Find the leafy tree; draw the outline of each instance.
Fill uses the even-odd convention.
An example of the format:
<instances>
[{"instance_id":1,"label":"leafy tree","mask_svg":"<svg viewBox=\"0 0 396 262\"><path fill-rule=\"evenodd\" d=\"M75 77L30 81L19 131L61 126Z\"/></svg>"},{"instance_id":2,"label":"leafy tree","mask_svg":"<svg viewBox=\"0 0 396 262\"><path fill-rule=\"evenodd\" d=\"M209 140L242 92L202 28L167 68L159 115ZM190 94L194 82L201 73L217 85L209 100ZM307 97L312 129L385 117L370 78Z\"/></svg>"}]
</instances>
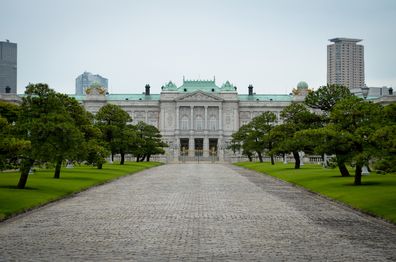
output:
<instances>
[{"instance_id":1,"label":"leafy tree","mask_svg":"<svg viewBox=\"0 0 396 262\"><path fill-rule=\"evenodd\" d=\"M110 153L110 152L102 142L101 140L92 138L85 142L85 146L84 150L85 154L84 158L86 161L86 163L92 165L97 166L98 169L102 169L103 164L106 162L106 158Z\"/></svg>"},{"instance_id":2,"label":"leafy tree","mask_svg":"<svg viewBox=\"0 0 396 262\"><path fill-rule=\"evenodd\" d=\"M12 168L16 168L18 165L19 156L26 150L30 150L30 142L26 140L17 138L15 135L15 129L14 125L17 120L18 110L19 112L19 106L11 103L5 102L0 101L0 170Z\"/></svg>"},{"instance_id":3,"label":"leafy tree","mask_svg":"<svg viewBox=\"0 0 396 262\"><path fill-rule=\"evenodd\" d=\"M237 150L238 152L242 150L242 155L246 155L251 163L252 160L253 152L251 148L251 145L249 137L250 130L250 126L248 125L243 125L238 131L232 134L231 144L230 144L229 148L233 150L234 154Z\"/></svg>"},{"instance_id":4,"label":"leafy tree","mask_svg":"<svg viewBox=\"0 0 396 262\"><path fill-rule=\"evenodd\" d=\"M276 153L284 153L291 152L295 160L295 169L300 168L301 159L300 161L299 151L307 151L312 150L310 141L306 138L299 136L294 136L297 132L302 130L319 127L323 125L323 117L319 115L313 113L309 111L307 107L303 104L298 104L294 103L282 109L281 116L283 119L284 123L274 128L271 136L275 145L273 152Z\"/></svg>"},{"instance_id":5,"label":"leafy tree","mask_svg":"<svg viewBox=\"0 0 396 262\"><path fill-rule=\"evenodd\" d=\"M337 102L345 98L353 96L350 91L347 87L341 85L333 84L328 84L325 86L320 87L318 90L309 93L305 98L305 104L310 107L316 109L321 109L326 115L330 112Z\"/></svg>"},{"instance_id":6,"label":"leafy tree","mask_svg":"<svg viewBox=\"0 0 396 262\"><path fill-rule=\"evenodd\" d=\"M111 152L112 160L114 159L114 154L119 153L123 150L123 141L124 129L126 128L127 122L132 121L132 120L128 113L126 112L119 106L110 104L107 104L101 108L96 115L97 124L103 134L103 138L108 144ZM123 162L120 163L123 164Z\"/></svg>"},{"instance_id":7,"label":"leafy tree","mask_svg":"<svg viewBox=\"0 0 396 262\"><path fill-rule=\"evenodd\" d=\"M32 149L23 151L20 156L20 167L21 175L17 187L21 189L25 187L28 177L29 172L36 160L41 160L46 157L47 152L43 151L41 147L42 143L46 141L46 136L42 134L42 130L45 130L46 125L48 122L47 115L59 111L55 92L45 84L31 84L26 87L25 95L22 99L22 103L19 118L16 124L16 127L21 138L30 141Z\"/></svg>"},{"instance_id":8,"label":"leafy tree","mask_svg":"<svg viewBox=\"0 0 396 262\"><path fill-rule=\"evenodd\" d=\"M328 116L338 101L353 96L347 87L335 84L329 84L326 86L322 86L317 90L308 94L305 99L305 104L312 108L321 110L326 118L327 123L329 119ZM333 132L331 127L328 129L321 129L323 130L305 132L304 135L316 140L316 151L320 154L328 153L329 154L335 154L338 167L342 176L348 176L350 175L345 163L347 158L344 154L346 153L344 144L338 143L339 137Z\"/></svg>"},{"instance_id":9,"label":"leafy tree","mask_svg":"<svg viewBox=\"0 0 396 262\"><path fill-rule=\"evenodd\" d=\"M260 162L263 162L263 154L265 151L269 152L271 159L271 163L274 164L274 161L272 151L273 144L271 136L271 131L275 125L276 119L276 115L271 112L265 112L252 119L252 121L248 124L243 126L236 132L232 136L231 145L228 147L234 151L239 151L242 149L242 153L248 157L251 162L253 153L254 151L257 155Z\"/></svg>"},{"instance_id":10,"label":"leafy tree","mask_svg":"<svg viewBox=\"0 0 396 262\"><path fill-rule=\"evenodd\" d=\"M300 131L296 133L296 137L308 139L317 154L323 155L326 154L335 154L335 159L341 175L345 177L350 175L346 165L347 161L348 163L349 156L348 156L351 145L351 138L349 133L343 132L339 132L333 124L329 124L321 128L315 129L308 129Z\"/></svg>"},{"instance_id":11,"label":"leafy tree","mask_svg":"<svg viewBox=\"0 0 396 262\"><path fill-rule=\"evenodd\" d=\"M271 131L274 127L276 120L276 115L271 112L265 112L252 119L252 120L248 125L251 131L249 135L251 139L251 150L256 151L258 155L261 163L263 161L262 156L262 152L266 150L270 153L271 163L274 164L273 154L271 151L273 146L273 142L271 136Z\"/></svg>"},{"instance_id":12,"label":"leafy tree","mask_svg":"<svg viewBox=\"0 0 396 262\"><path fill-rule=\"evenodd\" d=\"M368 102L354 96L352 96L338 102L331 112L330 118L331 124L331 128L337 133L339 137L344 137L347 139L341 139L337 142L344 145L348 149L348 153L345 156L347 160L355 165L355 185L361 185L361 180L362 168L364 165L368 166L370 158L378 153L378 149L370 141L370 136L384 124L383 119L383 109L381 105Z\"/></svg>"},{"instance_id":13,"label":"leafy tree","mask_svg":"<svg viewBox=\"0 0 396 262\"><path fill-rule=\"evenodd\" d=\"M117 145L121 158L120 165L124 164L125 160L125 154L132 152L138 145L137 141L138 143L137 132L135 126L131 125L126 125L121 131L121 135L115 138L114 140Z\"/></svg>"},{"instance_id":14,"label":"leafy tree","mask_svg":"<svg viewBox=\"0 0 396 262\"><path fill-rule=\"evenodd\" d=\"M134 143L131 152L137 158L137 162L147 160L145 161L150 161L151 155L161 154L165 153L164 148L168 145L161 140L162 137L159 130L155 126L149 125L141 121L135 126L136 134L136 143Z\"/></svg>"},{"instance_id":15,"label":"leafy tree","mask_svg":"<svg viewBox=\"0 0 396 262\"><path fill-rule=\"evenodd\" d=\"M21 177L17 187L24 188L27 180L29 170L36 161L43 162L50 162L55 164L54 178L59 178L61 166L62 162L66 159L71 159L75 158L83 138L83 134L77 126L79 123L75 118L81 117L83 110L76 100L55 92L45 84L30 84L26 89L22 102L20 115L16 125L22 138L31 141L31 150L24 152L21 162ZM72 111L78 109L77 113Z\"/></svg>"},{"instance_id":16,"label":"leafy tree","mask_svg":"<svg viewBox=\"0 0 396 262\"><path fill-rule=\"evenodd\" d=\"M64 112L58 113L54 116L53 126L47 126L51 128L47 130L49 146L54 152L49 159L51 162L55 162L55 167L54 178L59 178L63 160L77 160L80 152L79 152L83 147L85 132L91 125L84 108L74 99L62 94L56 94L57 97L62 104Z\"/></svg>"},{"instance_id":17,"label":"leafy tree","mask_svg":"<svg viewBox=\"0 0 396 262\"><path fill-rule=\"evenodd\" d=\"M0 101L0 116L7 120L8 123L11 124L15 123L17 121L19 112L20 110L20 106L16 104L10 103L11 102Z\"/></svg>"},{"instance_id":18,"label":"leafy tree","mask_svg":"<svg viewBox=\"0 0 396 262\"><path fill-rule=\"evenodd\" d=\"M378 149L376 158L379 158L375 162L375 168L387 173L396 172L396 103L393 103L384 107L383 112L384 125L378 129L370 136L370 140L373 145Z\"/></svg>"}]
</instances>

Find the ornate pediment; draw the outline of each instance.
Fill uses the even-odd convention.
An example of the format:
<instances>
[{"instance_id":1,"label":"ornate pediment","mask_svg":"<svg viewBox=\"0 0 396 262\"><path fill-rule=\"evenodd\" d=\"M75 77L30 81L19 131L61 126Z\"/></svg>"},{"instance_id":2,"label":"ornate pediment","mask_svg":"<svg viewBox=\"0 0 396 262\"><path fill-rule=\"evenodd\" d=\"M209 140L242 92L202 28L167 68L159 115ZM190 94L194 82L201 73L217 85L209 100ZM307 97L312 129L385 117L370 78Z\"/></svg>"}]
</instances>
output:
<instances>
[{"instance_id":1,"label":"ornate pediment","mask_svg":"<svg viewBox=\"0 0 396 262\"><path fill-rule=\"evenodd\" d=\"M222 101L223 99L217 96L212 94L208 94L204 92L200 91L195 91L197 92L187 94L182 96L175 99L175 101L195 101L193 102L202 101Z\"/></svg>"}]
</instances>

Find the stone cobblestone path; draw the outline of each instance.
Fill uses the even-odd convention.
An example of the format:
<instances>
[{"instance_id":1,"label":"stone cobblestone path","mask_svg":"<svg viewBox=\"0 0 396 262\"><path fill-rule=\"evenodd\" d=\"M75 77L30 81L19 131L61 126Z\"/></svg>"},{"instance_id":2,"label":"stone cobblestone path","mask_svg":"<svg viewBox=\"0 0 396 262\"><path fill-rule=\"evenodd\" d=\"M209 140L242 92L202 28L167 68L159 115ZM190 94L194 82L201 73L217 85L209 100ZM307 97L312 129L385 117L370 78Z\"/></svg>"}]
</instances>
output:
<instances>
[{"instance_id":1,"label":"stone cobblestone path","mask_svg":"<svg viewBox=\"0 0 396 262\"><path fill-rule=\"evenodd\" d=\"M377 219L367 216L275 179L231 165L211 164L170 164L148 170L81 193L69 198L14 218L0 224L0 261L125 261L330 261L396 261L396 227Z\"/></svg>"}]
</instances>

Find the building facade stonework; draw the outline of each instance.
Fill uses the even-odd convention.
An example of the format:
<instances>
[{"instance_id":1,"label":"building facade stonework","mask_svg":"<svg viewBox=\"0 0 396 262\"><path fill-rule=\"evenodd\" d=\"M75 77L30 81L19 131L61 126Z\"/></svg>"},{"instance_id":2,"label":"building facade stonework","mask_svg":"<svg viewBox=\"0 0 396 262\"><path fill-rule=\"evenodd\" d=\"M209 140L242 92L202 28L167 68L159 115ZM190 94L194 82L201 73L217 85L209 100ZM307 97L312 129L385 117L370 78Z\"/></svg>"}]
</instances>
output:
<instances>
[{"instance_id":1,"label":"building facade stonework","mask_svg":"<svg viewBox=\"0 0 396 262\"><path fill-rule=\"evenodd\" d=\"M220 87L216 85L215 80L184 80L182 85L177 87L174 83L170 82L163 86L160 94L151 94L146 85L146 92L141 94L112 94L104 95L94 94L83 96L75 96L84 106L89 111L95 114L101 107L107 103L118 105L132 117L134 123L142 121L155 126L160 130L164 140L169 146L166 150L166 157L168 161L203 160L228 161L234 154L227 147L233 133L239 130L240 126L248 123L256 116L267 111L272 111L280 122L280 113L289 103L303 101L303 97L297 94L266 95L249 92L249 94L238 94L236 87L228 81Z\"/></svg>"},{"instance_id":2,"label":"building facade stonework","mask_svg":"<svg viewBox=\"0 0 396 262\"><path fill-rule=\"evenodd\" d=\"M145 92L138 94L109 94L100 89L94 89L87 95L69 95L79 101L87 111L96 114L103 105L114 104L119 106L129 114L133 120L132 125L142 121L158 128L163 136L163 140L170 146L166 148L166 153L164 157L167 162L188 161L188 160L229 161L238 156L231 151L227 149L232 135L242 126L249 123L253 118L265 112L272 112L276 115L278 124L283 122L279 115L284 108L292 103L302 103L309 91L308 84L302 81L294 88L290 94L257 94L253 92L253 86L247 87L248 94L239 94L236 87L228 81L221 86L217 86L214 80L183 80L183 84L178 87L173 83L169 82L161 88L160 94L151 94L149 84L145 88ZM384 105L395 103L396 97L390 89L385 88L380 96L370 96L366 99L376 103ZM21 103L21 95L0 94L0 100L8 101L17 103Z\"/></svg>"}]
</instances>

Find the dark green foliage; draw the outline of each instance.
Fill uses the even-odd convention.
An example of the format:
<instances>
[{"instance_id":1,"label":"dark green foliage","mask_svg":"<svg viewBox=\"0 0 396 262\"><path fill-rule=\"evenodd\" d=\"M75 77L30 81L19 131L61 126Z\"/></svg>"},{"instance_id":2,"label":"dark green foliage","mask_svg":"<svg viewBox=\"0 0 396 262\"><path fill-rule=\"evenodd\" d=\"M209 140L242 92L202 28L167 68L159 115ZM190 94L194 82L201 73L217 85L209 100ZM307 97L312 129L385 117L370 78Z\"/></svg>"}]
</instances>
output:
<instances>
[{"instance_id":1,"label":"dark green foliage","mask_svg":"<svg viewBox=\"0 0 396 262\"><path fill-rule=\"evenodd\" d=\"M120 153L124 156L124 146L123 142L124 130L128 122L132 121L132 120L128 113L123 110L118 105L107 104L101 108L96 115L97 125L100 129L102 133L103 139L108 145L111 152L113 158L114 154ZM123 164L123 161L120 163Z\"/></svg>"},{"instance_id":2,"label":"dark green foliage","mask_svg":"<svg viewBox=\"0 0 396 262\"><path fill-rule=\"evenodd\" d=\"M45 84L30 84L26 89L16 122L14 136L19 140L29 141L31 147L27 148L19 146L20 151L17 157L20 164L21 177L17 187L24 188L28 177L28 172L35 163L51 163L55 165L55 169L54 178L59 178L62 164L66 159L70 161L79 160L86 153L82 151L86 148L85 143L92 129L92 124L90 120L90 116L80 104L74 99L62 94L57 93Z\"/></svg>"},{"instance_id":3,"label":"dark green foliage","mask_svg":"<svg viewBox=\"0 0 396 262\"><path fill-rule=\"evenodd\" d=\"M102 169L103 164L106 163L106 158L110 153L110 151L106 149L106 147L101 140L97 139L89 139L85 144L85 154L84 158L86 162L86 164L97 166L98 169Z\"/></svg>"},{"instance_id":4,"label":"dark green foliage","mask_svg":"<svg viewBox=\"0 0 396 262\"><path fill-rule=\"evenodd\" d=\"M272 151L273 143L271 135L271 130L273 129L276 122L276 117L274 113L270 112L265 112L260 115L256 116L250 123L241 127L238 132L234 133L229 148L233 150L234 152L242 150L242 154L247 156L251 160L254 153L259 157L260 162L263 162L263 153L268 152L271 158L271 162L274 163Z\"/></svg>"},{"instance_id":5,"label":"dark green foliage","mask_svg":"<svg viewBox=\"0 0 396 262\"><path fill-rule=\"evenodd\" d=\"M344 157L355 166L355 185L361 185L361 170L364 165L368 166L371 158L377 154L377 149L370 141L369 137L384 124L382 116L383 114L383 109L381 105L368 102L354 96L352 97L341 100L333 109L330 116L330 120L332 124L330 127L338 134L337 137L343 137L347 138L343 140L339 139L338 143L347 149Z\"/></svg>"},{"instance_id":6,"label":"dark green foliage","mask_svg":"<svg viewBox=\"0 0 396 262\"><path fill-rule=\"evenodd\" d=\"M0 102L0 115L1 117L6 119L8 123L10 123L11 124L16 122L17 120L20 109L20 106L17 105L12 103L1 101Z\"/></svg>"},{"instance_id":7,"label":"dark green foliage","mask_svg":"<svg viewBox=\"0 0 396 262\"><path fill-rule=\"evenodd\" d=\"M19 106L9 103L0 101L0 170L9 169L14 169L18 168L18 159L22 152L30 149L30 141L29 141L15 137L15 129L14 125L19 111Z\"/></svg>"},{"instance_id":8,"label":"dark green foliage","mask_svg":"<svg viewBox=\"0 0 396 262\"><path fill-rule=\"evenodd\" d=\"M145 161L150 161L150 156L158 154L165 154L164 147L169 146L161 140L162 137L159 130L155 127L147 124L143 122L139 122L134 128L136 133L136 139L130 151L136 158L137 162L147 160Z\"/></svg>"},{"instance_id":9,"label":"dark green foliage","mask_svg":"<svg viewBox=\"0 0 396 262\"><path fill-rule=\"evenodd\" d=\"M384 125L375 131L370 137L372 144L378 149L374 166L377 169L387 173L396 172L396 103L384 107L383 111L383 115Z\"/></svg>"},{"instance_id":10,"label":"dark green foliage","mask_svg":"<svg viewBox=\"0 0 396 262\"><path fill-rule=\"evenodd\" d=\"M329 84L326 86L322 86L317 90L313 92L308 93L305 99L305 104L310 107L315 109L319 109L326 113L330 112L337 102L345 98L352 96L352 95L348 88L340 85L333 84Z\"/></svg>"},{"instance_id":11,"label":"dark green foliage","mask_svg":"<svg viewBox=\"0 0 396 262\"><path fill-rule=\"evenodd\" d=\"M162 137L159 130L156 127L140 122L135 125L126 124L132 120L128 114L128 113L122 110L119 106L109 104L102 107L97 114L96 118L98 121L97 125L101 130L103 135L103 139L107 142L111 151L112 155L119 153L121 157L120 165L124 164L125 159L125 155L129 153L135 156L138 162L145 160L149 161L151 156L157 154L162 154L165 152L163 148L167 146L161 139Z\"/></svg>"},{"instance_id":12,"label":"dark green foliage","mask_svg":"<svg viewBox=\"0 0 396 262\"><path fill-rule=\"evenodd\" d=\"M272 134L275 146L273 150L274 153L292 153L295 160L295 167L296 169L300 168L300 162L299 151L312 152L312 141L302 136L296 136L296 133L301 130L317 128L322 126L324 121L322 116L310 112L304 104L291 104L283 109L281 113L284 123L274 128Z\"/></svg>"}]
</instances>

